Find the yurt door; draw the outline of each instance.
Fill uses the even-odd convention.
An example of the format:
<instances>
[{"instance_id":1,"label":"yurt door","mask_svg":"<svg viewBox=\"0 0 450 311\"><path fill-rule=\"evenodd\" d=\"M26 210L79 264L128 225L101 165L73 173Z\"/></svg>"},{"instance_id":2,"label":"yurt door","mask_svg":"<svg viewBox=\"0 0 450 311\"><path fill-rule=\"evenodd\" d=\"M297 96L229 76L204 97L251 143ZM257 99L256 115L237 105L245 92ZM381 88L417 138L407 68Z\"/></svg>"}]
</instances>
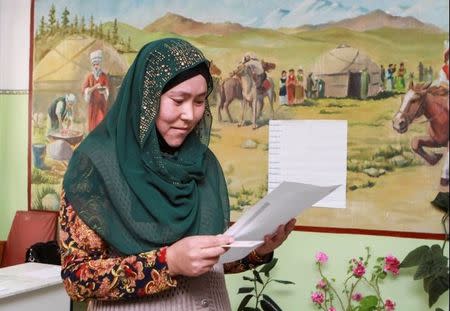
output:
<instances>
[{"instance_id":1,"label":"yurt door","mask_svg":"<svg viewBox=\"0 0 450 311\"><path fill-rule=\"evenodd\" d=\"M361 87L361 73L359 72L350 72L349 78L348 91L348 97L358 98L360 97Z\"/></svg>"}]
</instances>

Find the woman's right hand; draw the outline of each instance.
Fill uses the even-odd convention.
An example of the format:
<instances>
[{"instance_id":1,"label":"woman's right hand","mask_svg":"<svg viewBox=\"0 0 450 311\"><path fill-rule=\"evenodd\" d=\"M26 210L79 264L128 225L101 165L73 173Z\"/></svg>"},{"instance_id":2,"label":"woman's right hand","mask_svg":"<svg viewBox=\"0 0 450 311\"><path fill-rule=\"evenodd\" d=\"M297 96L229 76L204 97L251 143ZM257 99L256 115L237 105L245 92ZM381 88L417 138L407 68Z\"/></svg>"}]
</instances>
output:
<instances>
[{"instance_id":1,"label":"woman's right hand","mask_svg":"<svg viewBox=\"0 0 450 311\"><path fill-rule=\"evenodd\" d=\"M211 270L213 266L217 263L220 256L226 252L226 248L220 247L223 245L229 244L233 242L233 238L229 236L221 235L215 236L194 236L183 238L167 248L166 255L166 259L170 275L173 276L179 275L190 276L199 276Z\"/></svg>"}]
</instances>

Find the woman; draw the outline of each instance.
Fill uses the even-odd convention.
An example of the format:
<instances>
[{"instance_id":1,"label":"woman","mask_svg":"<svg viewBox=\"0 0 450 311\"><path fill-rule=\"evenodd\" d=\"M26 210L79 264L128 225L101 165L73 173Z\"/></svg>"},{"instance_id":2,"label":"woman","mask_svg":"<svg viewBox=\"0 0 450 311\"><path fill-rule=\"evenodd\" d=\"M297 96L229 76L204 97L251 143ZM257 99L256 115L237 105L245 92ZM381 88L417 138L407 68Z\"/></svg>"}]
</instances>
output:
<instances>
[{"instance_id":1,"label":"woman","mask_svg":"<svg viewBox=\"0 0 450 311\"><path fill-rule=\"evenodd\" d=\"M296 81L297 83L295 86L295 104L303 104L304 100L304 91L303 82L304 78L303 73L303 69L301 68L300 67L297 71Z\"/></svg>"},{"instance_id":2,"label":"woman","mask_svg":"<svg viewBox=\"0 0 450 311\"><path fill-rule=\"evenodd\" d=\"M207 60L200 51L185 41L178 39L163 39L148 44L141 49L123 81L117 100L103 122L96 127L75 151L64 179L60 221L61 225L62 275L67 292L74 301L90 299L89 310L193 310L210 307L215 310L230 310L223 272L239 272L271 260L274 249L281 244L294 227L294 220L279 227L275 234L265 237L265 243L242 260L222 266L216 264L225 250L222 246L233 241L232 237L221 235L229 223L229 206L227 189L222 170L216 158L208 148L211 125L211 115L207 100L213 86Z\"/></svg>"},{"instance_id":3,"label":"woman","mask_svg":"<svg viewBox=\"0 0 450 311\"><path fill-rule=\"evenodd\" d=\"M287 79L286 85L287 87L287 91L288 105L294 105L295 101L295 89L297 84L297 80L296 78L294 69L289 69L289 73Z\"/></svg>"},{"instance_id":4,"label":"woman","mask_svg":"<svg viewBox=\"0 0 450 311\"><path fill-rule=\"evenodd\" d=\"M286 75L287 73L284 69L281 73L281 75L279 85L279 93L280 105L287 105L287 94L286 83L287 79Z\"/></svg>"}]
</instances>

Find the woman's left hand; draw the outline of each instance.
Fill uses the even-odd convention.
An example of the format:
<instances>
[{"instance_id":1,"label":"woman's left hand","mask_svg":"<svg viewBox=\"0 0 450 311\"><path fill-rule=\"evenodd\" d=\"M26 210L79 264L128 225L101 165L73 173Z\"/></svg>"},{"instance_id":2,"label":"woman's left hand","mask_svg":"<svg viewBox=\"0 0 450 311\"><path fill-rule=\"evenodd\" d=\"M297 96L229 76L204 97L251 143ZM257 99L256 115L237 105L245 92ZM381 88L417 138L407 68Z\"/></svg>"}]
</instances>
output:
<instances>
[{"instance_id":1,"label":"woman's left hand","mask_svg":"<svg viewBox=\"0 0 450 311\"><path fill-rule=\"evenodd\" d=\"M274 233L270 235L266 235L264 238L264 243L255 250L259 256L263 256L268 254L272 252L282 244L295 227L296 219L294 218L284 225L280 225Z\"/></svg>"}]
</instances>

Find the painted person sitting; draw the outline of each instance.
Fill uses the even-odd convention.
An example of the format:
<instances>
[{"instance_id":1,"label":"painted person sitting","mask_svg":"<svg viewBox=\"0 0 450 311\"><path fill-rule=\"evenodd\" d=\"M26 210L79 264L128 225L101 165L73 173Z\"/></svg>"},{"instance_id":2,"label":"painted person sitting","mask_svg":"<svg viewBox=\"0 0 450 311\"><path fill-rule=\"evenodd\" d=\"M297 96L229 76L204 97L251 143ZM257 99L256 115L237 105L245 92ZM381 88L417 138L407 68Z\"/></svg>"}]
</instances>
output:
<instances>
[{"instance_id":1,"label":"painted person sitting","mask_svg":"<svg viewBox=\"0 0 450 311\"><path fill-rule=\"evenodd\" d=\"M66 133L72 125L73 121L73 107L76 103L76 99L75 94L69 93L64 96L59 97L54 100L50 105L48 109L49 124L48 128L48 132L59 132L62 134Z\"/></svg>"}]
</instances>

